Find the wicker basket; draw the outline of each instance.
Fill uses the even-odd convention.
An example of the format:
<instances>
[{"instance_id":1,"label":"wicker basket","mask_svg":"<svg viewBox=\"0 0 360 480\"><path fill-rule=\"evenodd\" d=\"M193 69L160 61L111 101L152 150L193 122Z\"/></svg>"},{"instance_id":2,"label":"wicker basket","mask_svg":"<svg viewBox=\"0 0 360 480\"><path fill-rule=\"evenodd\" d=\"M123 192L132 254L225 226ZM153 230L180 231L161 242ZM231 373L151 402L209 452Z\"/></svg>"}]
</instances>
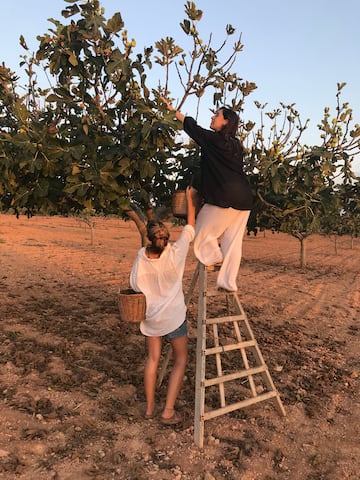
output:
<instances>
[{"instance_id":1,"label":"wicker basket","mask_svg":"<svg viewBox=\"0 0 360 480\"><path fill-rule=\"evenodd\" d=\"M172 193L172 212L174 217L187 219L187 207L186 190L178 190ZM197 216L199 212L203 205L203 200L198 193L194 198L195 212L195 216Z\"/></svg>"},{"instance_id":2,"label":"wicker basket","mask_svg":"<svg viewBox=\"0 0 360 480\"><path fill-rule=\"evenodd\" d=\"M187 218L187 203L185 190L177 190L179 191L175 191L172 195L172 212L174 216L174 217L181 218Z\"/></svg>"},{"instance_id":3,"label":"wicker basket","mask_svg":"<svg viewBox=\"0 0 360 480\"><path fill-rule=\"evenodd\" d=\"M145 295L142 293L138 293L131 289L125 289L119 291L118 298L118 304L120 316L121 320L124 321L134 323L139 323L145 319L146 308L146 304Z\"/></svg>"}]
</instances>

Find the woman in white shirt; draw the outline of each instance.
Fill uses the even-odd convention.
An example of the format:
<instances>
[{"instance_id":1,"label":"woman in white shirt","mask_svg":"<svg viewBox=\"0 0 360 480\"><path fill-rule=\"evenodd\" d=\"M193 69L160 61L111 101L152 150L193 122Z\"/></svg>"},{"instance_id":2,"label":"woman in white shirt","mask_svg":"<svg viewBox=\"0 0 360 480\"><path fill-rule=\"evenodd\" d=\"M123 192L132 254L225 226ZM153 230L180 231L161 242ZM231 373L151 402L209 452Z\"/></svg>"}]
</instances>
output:
<instances>
[{"instance_id":1,"label":"woman in white shirt","mask_svg":"<svg viewBox=\"0 0 360 480\"><path fill-rule=\"evenodd\" d=\"M187 223L176 242L169 244L169 232L165 225L161 222L150 221L147 226L147 234L151 243L146 247L141 248L134 263L130 276L130 285L134 290L144 293L146 300L146 314L145 319L140 325L140 330L146 337L147 356L144 373L144 386L147 405L144 418L153 418L155 410L155 394L158 368L161 354L163 337L169 339L172 347L174 361L169 380L165 405L161 415L161 421L166 424L174 424L182 421L179 415L175 410L175 404L183 379L187 362L188 349L187 344L186 308L182 286L182 281L188 249L195 234L195 200L196 190L189 186L186 191L187 205Z\"/></svg>"}]
</instances>

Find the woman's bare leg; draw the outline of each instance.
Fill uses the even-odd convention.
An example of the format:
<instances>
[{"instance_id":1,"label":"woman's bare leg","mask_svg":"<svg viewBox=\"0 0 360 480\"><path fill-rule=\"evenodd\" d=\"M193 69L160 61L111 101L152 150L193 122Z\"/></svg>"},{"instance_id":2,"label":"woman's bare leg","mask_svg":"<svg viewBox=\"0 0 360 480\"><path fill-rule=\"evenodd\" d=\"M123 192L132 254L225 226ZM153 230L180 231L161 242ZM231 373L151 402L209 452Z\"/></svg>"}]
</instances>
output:
<instances>
[{"instance_id":1,"label":"woman's bare leg","mask_svg":"<svg viewBox=\"0 0 360 480\"><path fill-rule=\"evenodd\" d=\"M157 377L157 371L160 359L162 344L162 337L146 337L147 355L144 372L144 385L146 400L146 410L145 415L150 416L154 414L155 406L155 396Z\"/></svg>"},{"instance_id":2,"label":"woman's bare leg","mask_svg":"<svg viewBox=\"0 0 360 480\"><path fill-rule=\"evenodd\" d=\"M174 414L174 406L182 384L188 359L188 340L187 335L170 340L173 352L173 358L174 364L169 379L166 401L162 416L163 419L171 418Z\"/></svg>"}]
</instances>

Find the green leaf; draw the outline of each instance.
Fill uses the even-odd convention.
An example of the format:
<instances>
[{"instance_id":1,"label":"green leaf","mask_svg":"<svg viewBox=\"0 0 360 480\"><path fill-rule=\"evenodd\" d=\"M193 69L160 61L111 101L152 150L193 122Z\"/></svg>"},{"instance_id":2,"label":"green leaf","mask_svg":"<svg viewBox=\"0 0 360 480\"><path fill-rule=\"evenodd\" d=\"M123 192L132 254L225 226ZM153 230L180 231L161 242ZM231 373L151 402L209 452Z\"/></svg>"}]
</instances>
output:
<instances>
[{"instance_id":1,"label":"green leaf","mask_svg":"<svg viewBox=\"0 0 360 480\"><path fill-rule=\"evenodd\" d=\"M77 66L78 64L78 62L73 52L70 52L69 55L68 59L71 65L73 66Z\"/></svg>"},{"instance_id":2,"label":"green leaf","mask_svg":"<svg viewBox=\"0 0 360 480\"><path fill-rule=\"evenodd\" d=\"M122 19L121 14L118 12L114 14L112 18L108 20L106 27L107 31L112 32L110 33L115 33L119 31L124 27L124 23Z\"/></svg>"},{"instance_id":3,"label":"green leaf","mask_svg":"<svg viewBox=\"0 0 360 480\"><path fill-rule=\"evenodd\" d=\"M43 178L40 178L36 187L34 193L41 198L44 198L48 196L48 190L49 184L47 180Z\"/></svg>"}]
</instances>

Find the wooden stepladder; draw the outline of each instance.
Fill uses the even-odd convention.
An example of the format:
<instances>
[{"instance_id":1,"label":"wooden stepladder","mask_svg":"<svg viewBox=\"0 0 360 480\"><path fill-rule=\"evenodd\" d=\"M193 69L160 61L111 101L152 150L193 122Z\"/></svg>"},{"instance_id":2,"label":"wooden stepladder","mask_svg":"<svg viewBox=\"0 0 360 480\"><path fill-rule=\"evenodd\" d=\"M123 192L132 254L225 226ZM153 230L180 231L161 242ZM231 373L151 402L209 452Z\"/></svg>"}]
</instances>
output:
<instances>
[{"instance_id":1,"label":"wooden stepladder","mask_svg":"<svg viewBox=\"0 0 360 480\"><path fill-rule=\"evenodd\" d=\"M273 382L238 296L238 292L229 292L215 288L208 289L208 277L210 273L207 267L199 263L192 282L194 288L194 280L198 275L199 284L196 361L195 398L194 439L196 446L203 447L205 421L230 412L267 400L274 399L278 410L281 415L286 415L282 402ZM211 298L211 312L216 311L216 316L209 316L207 305Z\"/></svg>"}]
</instances>

